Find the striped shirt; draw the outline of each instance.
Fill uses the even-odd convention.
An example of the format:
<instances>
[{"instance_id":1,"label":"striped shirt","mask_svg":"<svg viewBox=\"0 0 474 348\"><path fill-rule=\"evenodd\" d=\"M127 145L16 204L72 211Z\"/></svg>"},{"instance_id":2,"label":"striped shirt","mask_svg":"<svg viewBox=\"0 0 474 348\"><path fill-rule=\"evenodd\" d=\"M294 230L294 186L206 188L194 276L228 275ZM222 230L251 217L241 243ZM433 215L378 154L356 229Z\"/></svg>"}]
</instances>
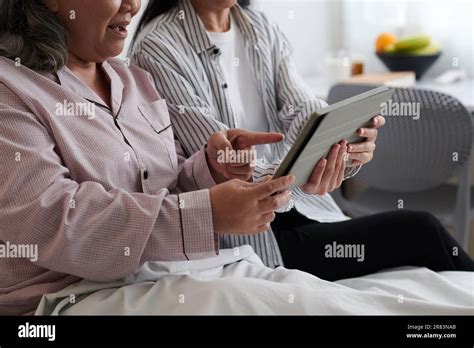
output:
<instances>
[{"instance_id":1,"label":"striped shirt","mask_svg":"<svg viewBox=\"0 0 474 348\"><path fill-rule=\"evenodd\" d=\"M129 55L133 62L151 73L158 89L167 101L175 134L188 156L198 151L213 133L222 129L235 128L236 119L219 60L221 53L218 47L213 43L199 17L194 10L189 0L180 0L178 6L154 19L139 33ZM258 182L268 175L272 175L289 149L312 112L327 105L324 101L315 97L313 92L307 87L298 74L292 61L292 48L283 33L267 19L263 13L234 5L230 11L244 38L249 61L252 66L260 94L263 101L270 131L285 133L285 141L267 146L268 152L259 157L254 175L254 181ZM285 210L294 207L310 218L323 222L341 221L347 219L330 195L319 196L307 194L297 187L292 193L292 200ZM249 243L267 266L273 267L284 264L274 235L271 230L261 234L242 236L224 235L220 237L221 248L230 248ZM347 168L346 178L355 174L359 168Z\"/></svg>"}]
</instances>

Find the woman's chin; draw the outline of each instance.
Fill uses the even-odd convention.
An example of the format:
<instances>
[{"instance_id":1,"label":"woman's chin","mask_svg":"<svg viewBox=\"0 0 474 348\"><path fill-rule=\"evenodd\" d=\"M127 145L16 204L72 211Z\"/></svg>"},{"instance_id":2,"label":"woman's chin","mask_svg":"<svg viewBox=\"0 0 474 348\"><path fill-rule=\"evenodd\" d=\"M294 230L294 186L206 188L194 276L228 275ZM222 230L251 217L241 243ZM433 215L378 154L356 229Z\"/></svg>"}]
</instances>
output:
<instances>
[{"instance_id":1,"label":"woman's chin","mask_svg":"<svg viewBox=\"0 0 474 348\"><path fill-rule=\"evenodd\" d=\"M121 45L114 45L107 49L102 52L101 56L104 57L109 57L106 59L111 59L118 56L122 53L124 48L124 44L119 44Z\"/></svg>"}]
</instances>

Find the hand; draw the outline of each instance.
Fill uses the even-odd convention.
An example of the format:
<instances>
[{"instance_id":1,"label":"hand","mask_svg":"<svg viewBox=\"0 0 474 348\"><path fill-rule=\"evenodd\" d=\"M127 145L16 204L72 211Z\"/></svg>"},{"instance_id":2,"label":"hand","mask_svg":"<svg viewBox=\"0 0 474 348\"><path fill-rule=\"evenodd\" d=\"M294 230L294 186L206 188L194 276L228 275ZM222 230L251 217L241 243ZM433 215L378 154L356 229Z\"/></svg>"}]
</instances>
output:
<instances>
[{"instance_id":1,"label":"hand","mask_svg":"<svg viewBox=\"0 0 474 348\"><path fill-rule=\"evenodd\" d=\"M371 128L360 128L357 133L359 136L367 138L363 142L355 144L350 144L348 147L348 159L352 160L349 166L355 166L365 164L372 160L376 146L375 143L378 133L377 128L382 127L385 123L385 118L381 116L377 116L371 119Z\"/></svg>"},{"instance_id":2,"label":"hand","mask_svg":"<svg viewBox=\"0 0 474 348\"><path fill-rule=\"evenodd\" d=\"M305 192L311 194L323 195L336 189L341 186L344 176L346 165L345 160L347 145L347 141L343 140L338 144L333 145L326 159L321 159L314 168L309 180L306 184L301 186L301 189Z\"/></svg>"},{"instance_id":3,"label":"hand","mask_svg":"<svg viewBox=\"0 0 474 348\"><path fill-rule=\"evenodd\" d=\"M275 216L274 211L288 203L290 194L287 190L288 186L295 180L294 176L287 176L272 180L268 180L257 183L251 183L236 179L217 185L210 189L210 193L213 216L214 233L226 233L239 235L244 234L250 234L267 231L270 227L270 223L274 220Z\"/></svg>"},{"instance_id":4,"label":"hand","mask_svg":"<svg viewBox=\"0 0 474 348\"><path fill-rule=\"evenodd\" d=\"M240 129L230 129L214 133L209 139L206 152L209 166L212 175L216 183L221 183L234 178L247 181L252 177L255 164L257 158L256 155L255 145L262 144L276 143L283 140L284 136L279 133L253 132Z\"/></svg>"}]
</instances>

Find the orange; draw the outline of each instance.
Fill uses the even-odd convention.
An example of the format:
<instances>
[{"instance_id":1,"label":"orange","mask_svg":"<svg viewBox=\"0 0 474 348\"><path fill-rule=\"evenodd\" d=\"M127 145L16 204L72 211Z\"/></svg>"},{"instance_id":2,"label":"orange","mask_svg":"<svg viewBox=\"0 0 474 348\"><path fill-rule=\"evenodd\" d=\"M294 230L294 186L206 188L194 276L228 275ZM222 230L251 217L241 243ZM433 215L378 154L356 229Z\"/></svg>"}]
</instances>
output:
<instances>
[{"instance_id":1,"label":"orange","mask_svg":"<svg viewBox=\"0 0 474 348\"><path fill-rule=\"evenodd\" d=\"M393 45L394 43L398 41L398 39L394 34L388 33L383 33L378 36L378 37L376 41L376 52L383 53L389 45Z\"/></svg>"}]
</instances>

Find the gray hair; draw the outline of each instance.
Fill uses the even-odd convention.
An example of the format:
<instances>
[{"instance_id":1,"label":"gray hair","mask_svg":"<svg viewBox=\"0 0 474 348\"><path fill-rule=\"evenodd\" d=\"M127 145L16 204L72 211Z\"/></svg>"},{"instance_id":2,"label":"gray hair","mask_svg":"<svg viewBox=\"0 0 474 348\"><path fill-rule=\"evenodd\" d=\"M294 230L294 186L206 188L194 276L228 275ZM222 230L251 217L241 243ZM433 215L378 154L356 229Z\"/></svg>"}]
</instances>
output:
<instances>
[{"instance_id":1,"label":"gray hair","mask_svg":"<svg viewBox=\"0 0 474 348\"><path fill-rule=\"evenodd\" d=\"M53 73L59 70L66 64L68 53L68 34L66 29L62 24L58 16L53 12L49 10L42 0L0 0L0 55L13 60L18 60L23 65L33 70L40 72L48 72Z\"/></svg>"}]
</instances>

